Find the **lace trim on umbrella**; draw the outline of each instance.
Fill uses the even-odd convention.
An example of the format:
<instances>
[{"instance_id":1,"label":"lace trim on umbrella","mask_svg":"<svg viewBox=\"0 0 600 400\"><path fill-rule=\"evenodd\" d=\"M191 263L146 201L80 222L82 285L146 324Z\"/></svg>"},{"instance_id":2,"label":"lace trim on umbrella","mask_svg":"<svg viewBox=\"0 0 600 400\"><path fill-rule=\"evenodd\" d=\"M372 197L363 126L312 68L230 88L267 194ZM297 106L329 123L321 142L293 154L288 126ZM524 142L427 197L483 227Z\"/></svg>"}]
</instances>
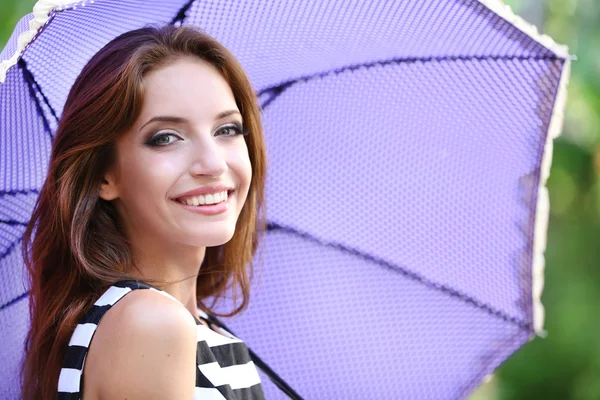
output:
<instances>
[{"instance_id":1,"label":"lace trim on umbrella","mask_svg":"<svg viewBox=\"0 0 600 400\"><path fill-rule=\"evenodd\" d=\"M565 59L570 58L568 50L568 46L556 43L549 35L539 33L536 26L528 22L521 17L515 14L510 6L503 3L502 0L477 0L496 14L510 23L534 40L554 53L558 56Z\"/></svg>"},{"instance_id":2,"label":"lace trim on umbrella","mask_svg":"<svg viewBox=\"0 0 600 400\"><path fill-rule=\"evenodd\" d=\"M544 266L545 262L544 253L546 248L547 230L550 206L547 187L545 186L551 169L553 150L553 141L561 134L564 121L564 114L567 97L567 85L570 77L571 63L571 59L566 59L564 64L546 140L542 162L535 222L533 272L532 270L533 282L534 320L534 328L537 334L541 336L545 336L545 331L543 330L544 318L544 308L541 303L541 299L544 283Z\"/></svg>"},{"instance_id":3,"label":"lace trim on umbrella","mask_svg":"<svg viewBox=\"0 0 600 400\"><path fill-rule=\"evenodd\" d=\"M560 45L547 35L539 33L536 26L515 15L510 6L506 5L500 0L477 0L482 4L526 34L531 38L565 60L546 140L541 167L536 210L533 249L532 280L533 320L534 331L538 336L545 337L547 333L543 330L545 313L541 300L544 284L544 275L545 261L544 254L547 242L547 231L550 205L546 184L551 168L553 149L553 140L561 135L564 119L564 113L567 95L567 86L570 76L570 70L571 58L566 45Z\"/></svg>"},{"instance_id":4,"label":"lace trim on umbrella","mask_svg":"<svg viewBox=\"0 0 600 400\"><path fill-rule=\"evenodd\" d=\"M33 17L29 22L29 30L21 33L17 40L17 49L11 58L4 60L0 63L0 83L4 82L9 69L15 65L27 47L35 38L43 26L50 20L51 14L55 11L61 11L65 9L75 8L79 6L85 6L86 3L94 3L94 0L84 1L62 0L38 0L33 9Z\"/></svg>"}]
</instances>

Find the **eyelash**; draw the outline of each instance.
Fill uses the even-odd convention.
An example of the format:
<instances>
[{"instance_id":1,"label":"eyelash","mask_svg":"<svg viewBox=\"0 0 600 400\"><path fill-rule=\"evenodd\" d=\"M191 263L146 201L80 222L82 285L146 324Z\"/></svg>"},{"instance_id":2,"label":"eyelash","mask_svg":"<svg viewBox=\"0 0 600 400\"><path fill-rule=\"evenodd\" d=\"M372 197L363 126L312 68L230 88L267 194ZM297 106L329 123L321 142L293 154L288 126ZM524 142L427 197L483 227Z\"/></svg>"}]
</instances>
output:
<instances>
[{"instance_id":1,"label":"eyelash","mask_svg":"<svg viewBox=\"0 0 600 400\"><path fill-rule=\"evenodd\" d=\"M248 135L248 131L243 128L241 124L236 123L230 124L223 127L216 132L219 132L225 130L232 130L237 133L230 135L223 135L229 137L235 137L240 135L244 135L244 136ZM174 142L166 144L157 144L157 140L163 137L174 136L179 136L173 133L160 133L155 135L146 142L147 145L154 147L164 147Z\"/></svg>"}]
</instances>

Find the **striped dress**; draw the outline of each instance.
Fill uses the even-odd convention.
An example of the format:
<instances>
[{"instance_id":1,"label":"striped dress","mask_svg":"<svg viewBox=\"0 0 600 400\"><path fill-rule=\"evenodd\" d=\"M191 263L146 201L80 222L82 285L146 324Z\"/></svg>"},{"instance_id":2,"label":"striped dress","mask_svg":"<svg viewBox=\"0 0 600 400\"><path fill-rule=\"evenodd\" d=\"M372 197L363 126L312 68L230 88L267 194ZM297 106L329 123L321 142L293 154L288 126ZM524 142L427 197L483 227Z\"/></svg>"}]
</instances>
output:
<instances>
[{"instance_id":1,"label":"striped dress","mask_svg":"<svg viewBox=\"0 0 600 400\"><path fill-rule=\"evenodd\" d=\"M244 342L224 329L211 323L207 314L199 310L198 318L195 318L197 326L196 378L194 400L252 400L265 398L259 375ZM173 299L181 304L177 299L166 292L140 280L122 280L110 286L87 313L76 327L71 337L58 382L58 400L80 399L80 389L83 385L83 369L88 349L96 328L103 315L118 301L133 290L140 289L154 290ZM206 321L211 328L201 323L199 319Z\"/></svg>"}]
</instances>

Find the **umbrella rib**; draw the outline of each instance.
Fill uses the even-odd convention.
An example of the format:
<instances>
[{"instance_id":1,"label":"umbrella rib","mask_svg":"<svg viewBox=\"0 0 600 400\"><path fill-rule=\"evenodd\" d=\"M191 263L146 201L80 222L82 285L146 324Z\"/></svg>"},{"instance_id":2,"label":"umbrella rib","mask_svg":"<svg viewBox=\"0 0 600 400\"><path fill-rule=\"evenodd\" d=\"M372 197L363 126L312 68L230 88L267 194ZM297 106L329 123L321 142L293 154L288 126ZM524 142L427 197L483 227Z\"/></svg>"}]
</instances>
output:
<instances>
[{"instance_id":1,"label":"umbrella rib","mask_svg":"<svg viewBox=\"0 0 600 400\"><path fill-rule=\"evenodd\" d=\"M0 219L0 223L1 223L13 226L16 225L26 226L28 224L23 222L14 220L4 220Z\"/></svg>"},{"instance_id":2,"label":"umbrella rib","mask_svg":"<svg viewBox=\"0 0 600 400\"><path fill-rule=\"evenodd\" d=\"M498 348L486 357L484 358L480 369L480 373L473 376L473 378L459 389L460 395L453 398L461 398L459 399L467 398L470 393L480 385L485 376L493 372L496 358L503 348ZM514 334L510 335L508 339L503 343L510 343L511 346L517 343L521 344L522 343L521 339L522 331L516 331ZM502 358L502 363L506 361L510 355L510 353Z\"/></svg>"},{"instance_id":3,"label":"umbrella rib","mask_svg":"<svg viewBox=\"0 0 600 400\"><path fill-rule=\"evenodd\" d=\"M269 93L271 96L265 101L260 105L263 110L270 105L270 103L276 99L281 93L293 85L298 82L297 80L295 81L289 81L280 85L261 91L257 97L259 97L264 94Z\"/></svg>"},{"instance_id":4,"label":"umbrella rib","mask_svg":"<svg viewBox=\"0 0 600 400\"><path fill-rule=\"evenodd\" d=\"M171 20L170 25L174 25L178 22L182 22L187 16L187 12L191 6L194 0L190 0L184 5L183 5L173 19Z\"/></svg>"},{"instance_id":5,"label":"umbrella rib","mask_svg":"<svg viewBox=\"0 0 600 400\"><path fill-rule=\"evenodd\" d=\"M268 93L273 95L263 103L262 108L264 109L284 91L294 84L301 82L305 82L319 78L323 78L329 75L337 75L344 72L357 70L363 67L368 68L379 66L385 66L391 64L415 63L417 62L426 63L433 62L466 61L556 61L563 58L553 55L517 56L509 56L490 55L486 56L448 56L438 57L434 56L424 57L396 57L384 60L363 63L353 64L329 70L302 76L284 81L279 84L267 87L259 91L257 96L259 97Z\"/></svg>"},{"instance_id":6,"label":"umbrella rib","mask_svg":"<svg viewBox=\"0 0 600 400\"><path fill-rule=\"evenodd\" d=\"M20 240L17 240L7 247L5 251L1 254L0 255L0 260L4 259L15 247Z\"/></svg>"},{"instance_id":7,"label":"umbrella rib","mask_svg":"<svg viewBox=\"0 0 600 400\"><path fill-rule=\"evenodd\" d=\"M372 262L380 266L399 273L412 280L421 283L427 287L444 293L450 296L461 300L468 304L480 309L505 321L528 331L534 332L533 327L531 324L509 315L502 311L497 309L462 292L445 285L435 282L424 277L417 273L411 271L407 268L391 264L390 262L384 260L335 242L326 242L294 228L284 226L280 224L270 222L267 225L267 231L283 231L324 246L330 247Z\"/></svg>"},{"instance_id":8,"label":"umbrella rib","mask_svg":"<svg viewBox=\"0 0 600 400\"><path fill-rule=\"evenodd\" d=\"M4 190L0 190L0 198L5 197L3 196L22 194L33 194L31 193L39 194L39 191L36 189L24 189L20 190L7 190L9 191Z\"/></svg>"},{"instance_id":9,"label":"umbrella rib","mask_svg":"<svg viewBox=\"0 0 600 400\"><path fill-rule=\"evenodd\" d=\"M295 400L303 400L303 398L296 392L274 371L246 344L247 347L252 360L273 382L276 386L284 392L290 399ZM210 321L221 327L228 331L235 336L238 336L216 317L207 313Z\"/></svg>"},{"instance_id":10,"label":"umbrella rib","mask_svg":"<svg viewBox=\"0 0 600 400\"><path fill-rule=\"evenodd\" d=\"M2 305L0 305L0 310L2 310L18 302L23 299L29 295L29 291L27 291L22 294L10 300L6 303Z\"/></svg>"},{"instance_id":11,"label":"umbrella rib","mask_svg":"<svg viewBox=\"0 0 600 400\"><path fill-rule=\"evenodd\" d=\"M59 120L54 109L50 104L47 98L44 94L39 85L27 67L26 61L22 58L18 62L19 66L22 70L25 78L27 82L31 97L32 97L36 106L36 110L39 115L42 119L43 124L46 132L49 136L52 142L53 138L51 132L50 125L42 108L38 98L36 95L36 91L40 94L44 102L57 123Z\"/></svg>"}]
</instances>

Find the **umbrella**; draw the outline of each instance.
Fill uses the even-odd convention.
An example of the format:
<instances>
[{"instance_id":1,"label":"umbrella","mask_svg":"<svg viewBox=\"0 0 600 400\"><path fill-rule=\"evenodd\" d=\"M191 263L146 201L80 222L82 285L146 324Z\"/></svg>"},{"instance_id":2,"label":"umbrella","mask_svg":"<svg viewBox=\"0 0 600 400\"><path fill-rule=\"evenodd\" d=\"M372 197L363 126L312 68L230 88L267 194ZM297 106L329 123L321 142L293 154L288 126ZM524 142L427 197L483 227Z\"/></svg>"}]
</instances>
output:
<instances>
[{"instance_id":1,"label":"umbrella","mask_svg":"<svg viewBox=\"0 0 600 400\"><path fill-rule=\"evenodd\" d=\"M27 293L18 245L45 173L52 137L71 83L89 58L114 36L150 23L196 24L231 50L247 71L263 108L263 121L270 169L266 187L268 232L257 254L260 273L253 282L251 306L242 314L222 322L248 344L259 367L267 399L283 399L286 382L298 395L308 399L447 399L464 398L505 360L533 337L544 335L541 298L548 205L546 182L550 169L553 139L560 134L570 65L569 52L494 0L332 0L316 2L267 1L107 0L77 2L45 0L20 21L0 57L0 239L0 375L2 399L16 397L16 372L27 327Z\"/></svg>"}]
</instances>

